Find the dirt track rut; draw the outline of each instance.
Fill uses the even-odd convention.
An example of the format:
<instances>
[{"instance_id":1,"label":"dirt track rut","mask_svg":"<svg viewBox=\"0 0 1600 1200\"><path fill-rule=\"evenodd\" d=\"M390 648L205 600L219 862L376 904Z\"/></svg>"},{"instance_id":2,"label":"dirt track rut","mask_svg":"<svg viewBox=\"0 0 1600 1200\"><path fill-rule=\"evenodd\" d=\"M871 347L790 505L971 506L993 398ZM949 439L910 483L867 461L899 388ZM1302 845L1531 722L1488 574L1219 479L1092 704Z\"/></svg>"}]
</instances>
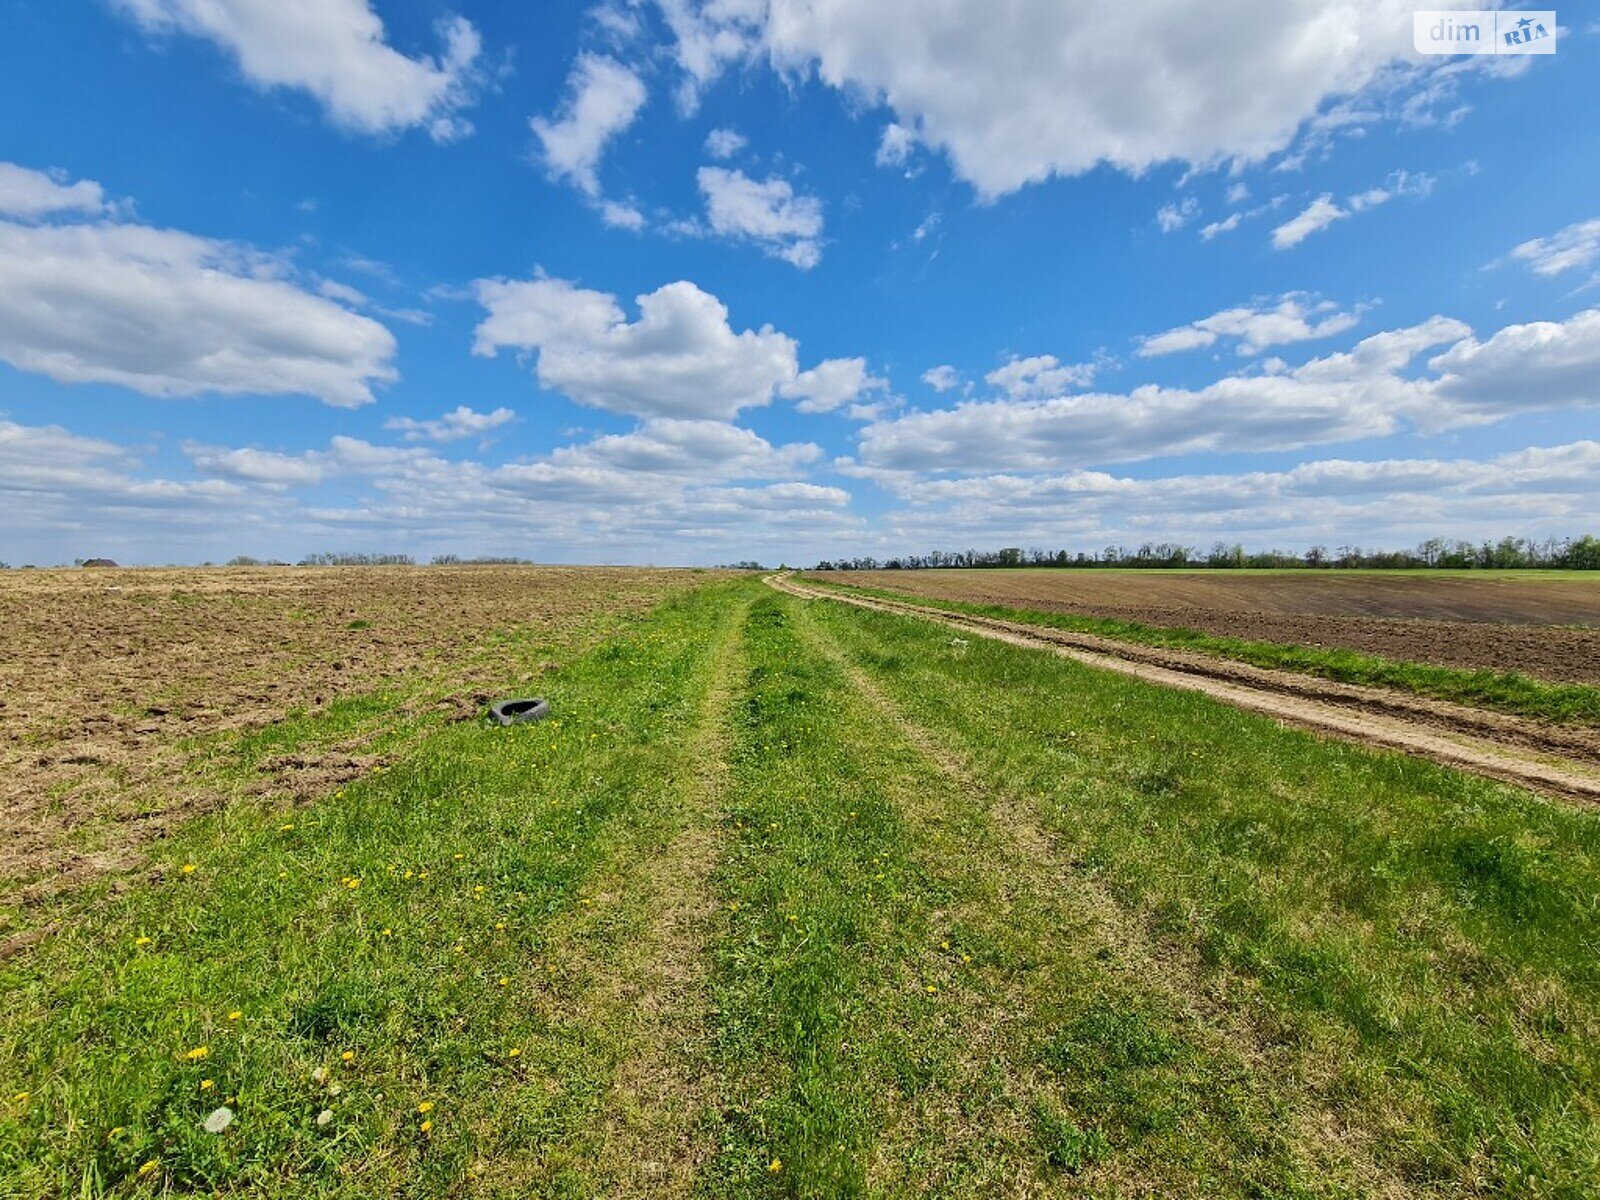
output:
<instances>
[{"instance_id":1,"label":"dirt track rut","mask_svg":"<svg viewBox=\"0 0 1600 1200\"><path fill-rule=\"evenodd\" d=\"M1089 666L1123 673L1156 684L1197 691L1240 708L1268 715L1287 724L1370 746L1399 751L1566 799L1600 805L1600 730L1560 727L1384 689L1337 683L1295 673L1274 671L1202 655L1144 647L1109 639L807 586L786 575L768 576L768 585L801 598L830 600L872 610L914 616L1013 645L1049 650Z\"/></svg>"}]
</instances>

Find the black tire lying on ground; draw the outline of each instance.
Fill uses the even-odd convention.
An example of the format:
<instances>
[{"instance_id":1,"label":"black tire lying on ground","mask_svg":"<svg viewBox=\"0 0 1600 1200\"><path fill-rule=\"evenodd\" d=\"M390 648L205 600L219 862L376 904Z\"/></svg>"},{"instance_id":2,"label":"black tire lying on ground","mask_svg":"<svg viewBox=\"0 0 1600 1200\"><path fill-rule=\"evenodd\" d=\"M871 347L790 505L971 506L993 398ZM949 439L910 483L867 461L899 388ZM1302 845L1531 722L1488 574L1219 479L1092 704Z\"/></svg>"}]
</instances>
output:
<instances>
[{"instance_id":1,"label":"black tire lying on ground","mask_svg":"<svg viewBox=\"0 0 1600 1200\"><path fill-rule=\"evenodd\" d=\"M490 706L489 718L502 726L542 720L550 714L548 701L540 697L501 700Z\"/></svg>"}]
</instances>

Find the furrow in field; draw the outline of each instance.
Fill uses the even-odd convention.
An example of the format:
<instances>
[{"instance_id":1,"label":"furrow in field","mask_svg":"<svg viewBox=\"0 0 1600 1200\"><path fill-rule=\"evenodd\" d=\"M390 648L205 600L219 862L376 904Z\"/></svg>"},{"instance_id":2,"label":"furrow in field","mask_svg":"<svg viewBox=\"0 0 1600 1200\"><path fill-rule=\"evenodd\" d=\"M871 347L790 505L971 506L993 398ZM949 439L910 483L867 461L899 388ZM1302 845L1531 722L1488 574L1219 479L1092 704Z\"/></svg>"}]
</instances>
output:
<instances>
[{"instance_id":1,"label":"furrow in field","mask_svg":"<svg viewBox=\"0 0 1600 1200\"><path fill-rule=\"evenodd\" d=\"M1289 724L1367 745L1418 755L1444 764L1572 800L1600 804L1600 776L1591 731L1566 731L1532 722L1378 689L1341 684L1168 651L1156 652L1106 639L966 614L955 614L907 602L889 601L810 587L777 575L768 583L790 594L927 619L980 636L1053 652L1093 667L1115 671L1161 685L1197 691L1246 710L1266 714Z\"/></svg>"}]
</instances>

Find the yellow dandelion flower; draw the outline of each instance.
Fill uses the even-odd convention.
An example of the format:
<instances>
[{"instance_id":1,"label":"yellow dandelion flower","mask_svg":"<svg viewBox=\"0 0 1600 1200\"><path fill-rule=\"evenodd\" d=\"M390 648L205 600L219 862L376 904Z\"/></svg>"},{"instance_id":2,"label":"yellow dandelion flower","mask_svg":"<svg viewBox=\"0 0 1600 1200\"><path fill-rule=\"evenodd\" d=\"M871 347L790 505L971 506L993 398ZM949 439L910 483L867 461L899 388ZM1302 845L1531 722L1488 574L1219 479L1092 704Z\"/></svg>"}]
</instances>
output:
<instances>
[{"instance_id":1,"label":"yellow dandelion flower","mask_svg":"<svg viewBox=\"0 0 1600 1200\"><path fill-rule=\"evenodd\" d=\"M232 1010L227 1015L226 1019L231 1022L239 1021L243 1015L241 1010Z\"/></svg>"},{"instance_id":2,"label":"yellow dandelion flower","mask_svg":"<svg viewBox=\"0 0 1600 1200\"><path fill-rule=\"evenodd\" d=\"M138 1169L137 1174L142 1177L148 1176L156 1171L159 1166L158 1160L152 1159L142 1164Z\"/></svg>"},{"instance_id":3,"label":"yellow dandelion flower","mask_svg":"<svg viewBox=\"0 0 1600 1200\"><path fill-rule=\"evenodd\" d=\"M965 964L971 963L971 956L968 954L961 954L961 961Z\"/></svg>"},{"instance_id":4,"label":"yellow dandelion flower","mask_svg":"<svg viewBox=\"0 0 1600 1200\"><path fill-rule=\"evenodd\" d=\"M294 829L293 823L282 823L279 827L279 831L290 831Z\"/></svg>"},{"instance_id":5,"label":"yellow dandelion flower","mask_svg":"<svg viewBox=\"0 0 1600 1200\"><path fill-rule=\"evenodd\" d=\"M499 978L498 983L501 986L507 986L510 981L508 977L504 976Z\"/></svg>"},{"instance_id":6,"label":"yellow dandelion flower","mask_svg":"<svg viewBox=\"0 0 1600 1200\"><path fill-rule=\"evenodd\" d=\"M278 879L282 880L283 879L287 878L288 874L287 870L281 870L278 874Z\"/></svg>"},{"instance_id":7,"label":"yellow dandelion flower","mask_svg":"<svg viewBox=\"0 0 1600 1200\"><path fill-rule=\"evenodd\" d=\"M516 1058L520 1056L522 1052L520 1048L514 1047L509 1049L508 1054L508 1058Z\"/></svg>"},{"instance_id":8,"label":"yellow dandelion flower","mask_svg":"<svg viewBox=\"0 0 1600 1200\"><path fill-rule=\"evenodd\" d=\"M930 984L925 987L925 989L928 994L932 995L938 992L937 986Z\"/></svg>"},{"instance_id":9,"label":"yellow dandelion flower","mask_svg":"<svg viewBox=\"0 0 1600 1200\"><path fill-rule=\"evenodd\" d=\"M453 855L454 859L458 861L464 859L465 855L462 853L457 853Z\"/></svg>"},{"instance_id":10,"label":"yellow dandelion flower","mask_svg":"<svg viewBox=\"0 0 1600 1200\"><path fill-rule=\"evenodd\" d=\"M408 868L404 873L403 878L410 879L414 877L414 872Z\"/></svg>"},{"instance_id":11,"label":"yellow dandelion flower","mask_svg":"<svg viewBox=\"0 0 1600 1200\"><path fill-rule=\"evenodd\" d=\"M350 889L355 889L359 887L361 883L360 878L352 878L347 881L346 886Z\"/></svg>"},{"instance_id":12,"label":"yellow dandelion flower","mask_svg":"<svg viewBox=\"0 0 1600 1200\"><path fill-rule=\"evenodd\" d=\"M941 950L950 950L950 945L948 941L941 941L940 946Z\"/></svg>"},{"instance_id":13,"label":"yellow dandelion flower","mask_svg":"<svg viewBox=\"0 0 1600 1200\"><path fill-rule=\"evenodd\" d=\"M424 879L427 878L429 873L425 870L419 872L418 878Z\"/></svg>"},{"instance_id":14,"label":"yellow dandelion flower","mask_svg":"<svg viewBox=\"0 0 1600 1200\"><path fill-rule=\"evenodd\" d=\"M506 929L507 927L505 922L497 922L494 929L502 931Z\"/></svg>"},{"instance_id":15,"label":"yellow dandelion flower","mask_svg":"<svg viewBox=\"0 0 1600 1200\"><path fill-rule=\"evenodd\" d=\"M354 1059L355 1055L353 1051L347 1050L341 1053L341 1060L346 1063L351 1063Z\"/></svg>"},{"instance_id":16,"label":"yellow dandelion flower","mask_svg":"<svg viewBox=\"0 0 1600 1200\"><path fill-rule=\"evenodd\" d=\"M392 928L386 927L381 932L381 936L388 937L392 936Z\"/></svg>"},{"instance_id":17,"label":"yellow dandelion flower","mask_svg":"<svg viewBox=\"0 0 1600 1200\"><path fill-rule=\"evenodd\" d=\"M433 1102L424 1100L417 1105L417 1112L420 1114L428 1114L434 1107Z\"/></svg>"},{"instance_id":18,"label":"yellow dandelion flower","mask_svg":"<svg viewBox=\"0 0 1600 1200\"><path fill-rule=\"evenodd\" d=\"M481 894L485 891L485 887L482 885L478 885L473 888L474 894Z\"/></svg>"},{"instance_id":19,"label":"yellow dandelion flower","mask_svg":"<svg viewBox=\"0 0 1600 1200\"><path fill-rule=\"evenodd\" d=\"M148 936L140 936L135 939L135 945L141 947L150 945L154 939Z\"/></svg>"},{"instance_id":20,"label":"yellow dandelion flower","mask_svg":"<svg viewBox=\"0 0 1600 1200\"><path fill-rule=\"evenodd\" d=\"M30 1093L26 1091L21 1091L14 1094L12 1097L13 1102L18 1103L26 1102L30 1097Z\"/></svg>"},{"instance_id":21,"label":"yellow dandelion flower","mask_svg":"<svg viewBox=\"0 0 1600 1200\"><path fill-rule=\"evenodd\" d=\"M185 1056L189 1061L198 1061L207 1057L209 1053L208 1047L202 1045L194 1048L188 1051Z\"/></svg>"},{"instance_id":22,"label":"yellow dandelion flower","mask_svg":"<svg viewBox=\"0 0 1600 1200\"><path fill-rule=\"evenodd\" d=\"M182 868L182 872L185 874L192 874L198 869L195 863L186 863Z\"/></svg>"},{"instance_id":23,"label":"yellow dandelion flower","mask_svg":"<svg viewBox=\"0 0 1600 1200\"><path fill-rule=\"evenodd\" d=\"M425 1134L430 1133L433 1127L433 1123L432 1120L424 1120L420 1126L420 1131Z\"/></svg>"},{"instance_id":24,"label":"yellow dandelion flower","mask_svg":"<svg viewBox=\"0 0 1600 1200\"><path fill-rule=\"evenodd\" d=\"M769 1173L776 1174L782 1170L783 1164L781 1158L775 1157L768 1166Z\"/></svg>"},{"instance_id":25,"label":"yellow dandelion flower","mask_svg":"<svg viewBox=\"0 0 1600 1200\"><path fill-rule=\"evenodd\" d=\"M211 1090L214 1086L214 1080L207 1078L200 1081L199 1087L201 1091Z\"/></svg>"},{"instance_id":26,"label":"yellow dandelion flower","mask_svg":"<svg viewBox=\"0 0 1600 1200\"><path fill-rule=\"evenodd\" d=\"M121 1126L115 1126L107 1133L107 1140L113 1140L120 1136L125 1131L125 1127Z\"/></svg>"}]
</instances>

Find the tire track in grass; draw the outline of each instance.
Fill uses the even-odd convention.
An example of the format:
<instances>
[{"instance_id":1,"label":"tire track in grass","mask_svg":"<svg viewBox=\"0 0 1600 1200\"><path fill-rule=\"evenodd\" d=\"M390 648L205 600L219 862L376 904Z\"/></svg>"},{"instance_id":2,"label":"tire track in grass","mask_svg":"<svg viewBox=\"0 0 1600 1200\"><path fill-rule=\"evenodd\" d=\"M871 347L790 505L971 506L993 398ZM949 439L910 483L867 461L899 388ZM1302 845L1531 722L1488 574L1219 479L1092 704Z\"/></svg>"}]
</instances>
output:
<instances>
[{"instance_id":1,"label":"tire track in grass","mask_svg":"<svg viewBox=\"0 0 1600 1200\"><path fill-rule=\"evenodd\" d=\"M889 772L870 710L792 624L794 602L774 595L755 605L745 631L750 665L733 740L726 856L716 876L725 908L712 991L716 1061L724 1080L718 1152L702 1175L697 1195L722 1199L788 1194L825 1200L886 1193L871 1178L880 1144L906 1098L941 1091L959 1055L943 1011L952 1005L951 954L935 949L949 886L927 867L924 851L886 789Z\"/></svg>"},{"instance_id":2,"label":"tire track in grass","mask_svg":"<svg viewBox=\"0 0 1600 1200\"><path fill-rule=\"evenodd\" d=\"M586 880L576 904L554 919L539 955L550 978L539 1002L554 1031L587 1061L592 1093L557 1138L526 1158L514 1154L484 1182L541 1184L560 1196L667 1197L687 1195L709 1150L703 1117L709 1101L705 1020L705 975L715 903L708 884L717 851L717 824L728 741L726 728L740 654L740 630L753 596L747 587L743 596L725 605L705 634L706 648L695 671L696 694L681 714L681 731L672 735L671 767L642 790L615 846Z\"/></svg>"},{"instance_id":3,"label":"tire track in grass","mask_svg":"<svg viewBox=\"0 0 1600 1200\"><path fill-rule=\"evenodd\" d=\"M714 1099L709 1071L706 980L716 909L710 878L720 851L720 823L727 785L731 710L742 657L742 628L751 603L747 599L724 616L698 717L681 746L683 762L669 798L671 831L666 845L652 845L653 836L642 838L597 887L618 894L621 910L629 916L612 935L620 953L586 1003L600 1023L617 1026L620 1060L600 1117L594 1154L601 1194L609 1198L688 1196L698 1171L713 1151L704 1116Z\"/></svg>"},{"instance_id":4,"label":"tire track in grass","mask_svg":"<svg viewBox=\"0 0 1600 1200\"><path fill-rule=\"evenodd\" d=\"M1286 1114L1259 1097L1261 1057L1252 1051L1254 1031L1241 1019L1214 1024L1223 1011L1200 1001L1195 978L1179 978L1111 897L1065 868L1050 837L1020 800L987 784L968 762L907 714L841 642L837 626L808 605L799 619L876 715L946 786L930 786L925 772L903 772L894 796L935 855L965 875L964 900L945 915L965 946L985 947L966 1002L964 1086L969 1096L986 1074L990 1095L981 1111L909 1113L900 1153L881 1155L876 1174L898 1192L927 1184L905 1165L922 1171L980 1128L988 1130L987 1165L1008 1154L1014 1161L988 1175L979 1194L1032 1195L1065 1184L1123 1194L1359 1194L1347 1162L1337 1181L1323 1170L1339 1153L1319 1155L1322 1165L1312 1169L1274 1126ZM1139 1128L1171 1119L1173 1108L1187 1108L1186 1120L1210 1137L1171 1136L1171 1130ZM1103 1072L1099 1082L1062 1085L1054 1076L1063 1064L1072 1072ZM1174 1142L1168 1157L1140 1153L1140 1138ZM1173 1094L1204 1088L1210 1099Z\"/></svg>"},{"instance_id":5,"label":"tire track in grass","mask_svg":"<svg viewBox=\"0 0 1600 1200\"><path fill-rule=\"evenodd\" d=\"M727 1079L719 1149L697 1191L704 1197L1032 1196L1090 1189L1201 1196L1256 1187L1260 1194L1291 1194L1296 1185L1268 1119L1245 1120L1260 1109L1233 1062L1209 1059L1158 1001L1105 969L1102 940L1088 918L1061 906L1018 865L1016 850L991 828L986 793L939 769L846 673L797 603L776 597L755 607L747 631L752 670L734 743L728 855L718 877L728 913L713 984L717 1059ZM1097 1071L1102 1054L1114 1060L1103 1081Z\"/></svg>"}]
</instances>

